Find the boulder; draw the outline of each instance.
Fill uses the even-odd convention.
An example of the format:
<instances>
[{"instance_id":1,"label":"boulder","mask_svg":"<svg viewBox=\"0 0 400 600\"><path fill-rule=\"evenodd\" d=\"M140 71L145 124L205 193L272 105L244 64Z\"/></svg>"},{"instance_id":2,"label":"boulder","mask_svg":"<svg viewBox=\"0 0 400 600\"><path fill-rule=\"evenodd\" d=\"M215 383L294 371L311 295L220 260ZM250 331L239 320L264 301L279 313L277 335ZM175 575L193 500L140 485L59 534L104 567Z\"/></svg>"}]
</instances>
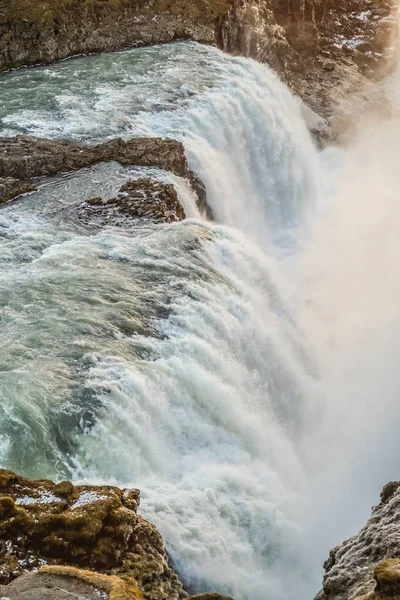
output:
<instances>
[{"instance_id":1,"label":"boulder","mask_svg":"<svg viewBox=\"0 0 400 600\"><path fill-rule=\"evenodd\" d=\"M391 482L383 488L380 503L373 508L371 517L358 534L342 543L331 551L329 557L324 566L325 572L323 588L316 598L320 600L343 600L347 598L365 600L400 596L400 482Z\"/></svg>"},{"instance_id":2,"label":"boulder","mask_svg":"<svg viewBox=\"0 0 400 600\"><path fill-rule=\"evenodd\" d=\"M143 600L143 595L131 578L125 579L115 576L110 576L72 567L44 566L37 572L24 575L18 578L7 586L0 586L0 594L8 600L71 600L72 597L80 600Z\"/></svg>"},{"instance_id":3,"label":"boulder","mask_svg":"<svg viewBox=\"0 0 400 600\"><path fill-rule=\"evenodd\" d=\"M140 492L136 489L122 489L112 486L75 486L69 482L55 483L47 480L31 481L6 470L0 470L0 584L7 585L20 576L46 566L42 574L83 579L79 570L94 572L101 577L97 580L83 577L88 584L109 589L112 581L103 577L107 575L126 578L132 589L136 585L146 600L180 600L187 597L181 583L169 564L162 537L155 527L137 514ZM25 579L21 584L13 583L9 591L2 591L3 595L11 598L14 589L17 598ZM36 579L37 585L41 586L42 579ZM26 598L41 597L27 595ZM72 567L76 570L64 570Z\"/></svg>"}]
</instances>

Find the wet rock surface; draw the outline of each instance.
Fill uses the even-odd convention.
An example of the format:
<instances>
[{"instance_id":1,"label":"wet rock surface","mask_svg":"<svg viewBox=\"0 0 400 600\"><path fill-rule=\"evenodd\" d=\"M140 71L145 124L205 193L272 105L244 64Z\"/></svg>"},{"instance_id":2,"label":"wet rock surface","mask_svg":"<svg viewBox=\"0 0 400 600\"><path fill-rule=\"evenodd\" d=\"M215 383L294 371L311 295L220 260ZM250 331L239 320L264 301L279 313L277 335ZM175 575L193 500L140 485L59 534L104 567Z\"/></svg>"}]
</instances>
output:
<instances>
[{"instance_id":1,"label":"wet rock surface","mask_svg":"<svg viewBox=\"0 0 400 600\"><path fill-rule=\"evenodd\" d=\"M0 70L41 63L49 63L75 54L99 52L158 43L165 43L180 39L190 39L207 43L215 43L215 27L222 15L226 13L231 2L226 0L83 0L79 3L68 0L48 0L38 3L27 0L0 0Z\"/></svg>"},{"instance_id":2,"label":"wet rock surface","mask_svg":"<svg viewBox=\"0 0 400 600\"><path fill-rule=\"evenodd\" d=\"M87 146L67 141L42 139L24 135L10 138L3 138L0 142L0 204L8 201L24 193L35 189L33 179L89 167L97 163L114 161L127 166L156 167L170 172L188 180L192 188L197 195L199 208L207 216L212 217L211 212L207 207L205 186L197 175L189 169L183 145L179 142L172 139L158 138L135 138L127 141L116 139L93 146ZM156 187L146 184L143 192L148 200L152 192L157 192L155 205L160 206L160 198L164 195L170 198L166 206L173 206L176 193L166 184L161 187L155 183ZM177 204L174 209L178 220L182 218L182 210ZM172 222L173 218L169 221L164 213L164 222Z\"/></svg>"},{"instance_id":3,"label":"wet rock surface","mask_svg":"<svg viewBox=\"0 0 400 600\"><path fill-rule=\"evenodd\" d=\"M21 180L81 169L102 162L116 161L123 165L133 165L147 167L158 167L182 177L189 177L189 169L183 145L179 142L171 139L159 138L136 138L125 141L120 139L116 139L93 146L87 146L67 141L52 140L23 135L10 138L4 138L0 140L0 177L10 177Z\"/></svg>"},{"instance_id":4,"label":"wet rock surface","mask_svg":"<svg viewBox=\"0 0 400 600\"><path fill-rule=\"evenodd\" d=\"M33 191L36 189L34 185L29 184L28 182L24 182L18 179L10 177L0 177L0 204L4 203L16 197L28 192Z\"/></svg>"},{"instance_id":5,"label":"wet rock surface","mask_svg":"<svg viewBox=\"0 0 400 600\"><path fill-rule=\"evenodd\" d=\"M329 557L324 566L325 572L322 591L317 595L317 600L375 599L386 597L396 597L400 595L400 482L390 482L382 491L380 504L373 508L370 519L357 535L347 540L331 551Z\"/></svg>"},{"instance_id":6,"label":"wet rock surface","mask_svg":"<svg viewBox=\"0 0 400 600\"><path fill-rule=\"evenodd\" d=\"M120 188L118 195L114 198L103 201L102 198L93 198L81 204L77 209L78 216L84 223L105 226L116 226L125 228L136 225L139 220L143 222L150 221L154 223L170 223L183 220L186 215L173 185L148 179L139 179L133 181L129 181Z\"/></svg>"}]
</instances>

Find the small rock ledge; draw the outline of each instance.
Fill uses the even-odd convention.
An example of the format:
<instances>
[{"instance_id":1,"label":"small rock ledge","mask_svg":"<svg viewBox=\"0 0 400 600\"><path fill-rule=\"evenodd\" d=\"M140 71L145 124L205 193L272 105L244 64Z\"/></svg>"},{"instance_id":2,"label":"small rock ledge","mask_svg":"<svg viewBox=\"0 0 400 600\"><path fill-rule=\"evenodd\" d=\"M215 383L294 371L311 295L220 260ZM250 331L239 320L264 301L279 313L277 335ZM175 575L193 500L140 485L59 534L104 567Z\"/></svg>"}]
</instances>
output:
<instances>
[{"instance_id":1,"label":"small rock ledge","mask_svg":"<svg viewBox=\"0 0 400 600\"><path fill-rule=\"evenodd\" d=\"M67 141L51 140L22 135L1 140L0 149L0 205L25 193L35 190L34 178L43 177L90 167L98 163L114 161L127 166L156 167L172 173L188 180L197 197L197 201L200 211L210 218L212 214L207 205L205 186L197 175L190 170L183 145L176 140L163 138L136 138L125 141L121 139L115 139L93 146L87 146ZM160 202L156 200L153 212L159 215L163 212L163 223L184 219L184 211L177 199L176 192L167 184L158 184L147 179L142 179L142 194L149 204L151 193L159 200L160 196L170 197L169 204L175 204L175 218L166 214L167 210L160 212ZM137 197L139 192L138 186L134 186Z\"/></svg>"}]
</instances>

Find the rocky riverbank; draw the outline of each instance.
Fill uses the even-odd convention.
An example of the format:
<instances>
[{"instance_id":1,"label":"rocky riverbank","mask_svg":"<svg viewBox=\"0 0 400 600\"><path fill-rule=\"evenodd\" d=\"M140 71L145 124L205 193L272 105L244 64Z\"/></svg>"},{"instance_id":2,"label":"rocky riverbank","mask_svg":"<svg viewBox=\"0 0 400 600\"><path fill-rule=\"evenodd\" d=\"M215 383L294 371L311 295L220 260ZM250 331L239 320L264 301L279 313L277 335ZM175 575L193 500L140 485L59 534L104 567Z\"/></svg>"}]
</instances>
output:
<instances>
[{"instance_id":1,"label":"rocky riverbank","mask_svg":"<svg viewBox=\"0 0 400 600\"><path fill-rule=\"evenodd\" d=\"M334 131L342 125L345 100L350 96L358 101L357 111L373 107L385 108L385 96L373 82L392 67L396 56L393 43L397 30L397 14L394 0L277 0L188 0L184 2L176 0L87 0L80 2L47 0L39 5L23 0L0 0L0 71L25 65L48 63L76 54L98 52L187 39L216 45L226 51L251 57L269 64L285 81L315 112L334 121Z\"/></svg>"},{"instance_id":2,"label":"rocky riverbank","mask_svg":"<svg viewBox=\"0 0 400 600\"><path fill-rule=\"evenodd\" d=\"M73 597L92 599L97 598L115 600L180 600L189 597L178 577L171 567L162 537L155 527L136 513L140 503L140 492L136 489L122 489L112 486L75 486L69 482L55 483L49 480L31 481L6 470L0 470L0 595L5 598L22 600L69 599ZM191 600L230 600L217 594L203 594Z\"/></svg>"}]
</instances>

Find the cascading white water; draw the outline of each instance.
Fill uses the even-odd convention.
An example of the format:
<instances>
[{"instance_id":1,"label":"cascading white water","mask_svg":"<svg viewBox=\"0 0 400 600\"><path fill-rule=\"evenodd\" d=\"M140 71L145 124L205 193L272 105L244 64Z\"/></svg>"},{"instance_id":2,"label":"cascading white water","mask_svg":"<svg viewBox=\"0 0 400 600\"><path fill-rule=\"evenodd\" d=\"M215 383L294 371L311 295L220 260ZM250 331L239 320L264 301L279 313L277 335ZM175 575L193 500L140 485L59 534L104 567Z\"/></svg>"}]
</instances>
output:
<instances>
[{"instance_id":1,"label":"cascading white water","mask_svg":"<svg viewBox=\"0 0 400 600\"><path fill-rule=\"evenodd\" d=\"M214 224L195 219L167 227L148 226L131 233L111 228L90 230L74 218L74 204L92 195L111 195L127 177L138 177L144 171L108 165L54 180L32 196L0 210L2 332L7 344L0 352L1 463L29 474L104 480L141 487L143 514L155 522L165 536L171 556L185 582L194 590L217 589L241 600L278 600L292 597L310 598L320 583L319 568L330 546L361 523L378 491L376 483L394 472L379 452L379 436L373 434L377 423L391 437L390 422L396 414L397 379L393 360L384 418L379 419L380 386L385 372L374 351L366 352L370 324L379 349L388 347L378 307L384 297L390 331L397 322L396 302L398 291L389 274L374 289L375 274L387 264L386 224L378 230L376 256L372 250L362 279L357 279L375 225L386 210L396 215L392 184L377 204L369 186L359 194L362 168L343 178L331 150L319 157L310 139L297 102L268 69L249 60L228 57L214 49L192 44L175 45L85 58L2 76L4 103L0 115L4 135L24 132L92 141L117 135L164 135L183 139L192 165L207 183L208 197L218 222ZM173 179L190 216L196 217L195 202L184 182ZM383 472L368 483L360 460L364 453ZM396 219L391 218L390 252L396 249ZM386 167L396 183L394 160L387 158ZM351 264L354 235L361 241ZM357 481L350 480L354 461L358 461ZM368 453L359 442L368 430ZM362 415L365 402L375 421ZM371 178L379 165L372 159ZM348 519L340 512L350 506ZM363 307L359 322L353 317ZM330 190L335 175L336 193Z\"/></svg>"}]
</instances>

